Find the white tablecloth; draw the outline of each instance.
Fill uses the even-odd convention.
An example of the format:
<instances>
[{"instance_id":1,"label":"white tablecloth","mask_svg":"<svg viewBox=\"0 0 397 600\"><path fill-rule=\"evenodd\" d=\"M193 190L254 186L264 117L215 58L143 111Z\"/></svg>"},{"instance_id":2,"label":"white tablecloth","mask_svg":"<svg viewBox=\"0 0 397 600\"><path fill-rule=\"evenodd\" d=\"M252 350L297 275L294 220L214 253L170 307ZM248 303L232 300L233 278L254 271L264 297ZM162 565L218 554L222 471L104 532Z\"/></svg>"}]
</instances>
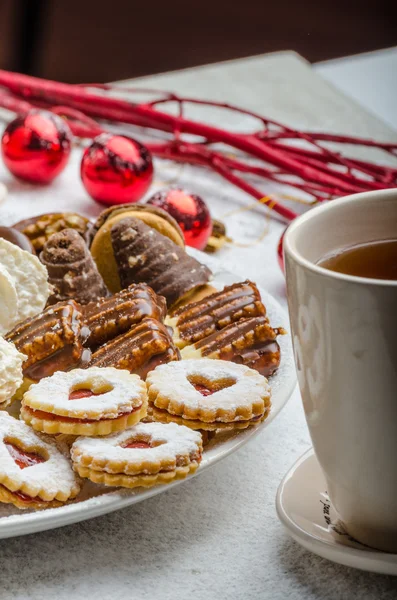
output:
<instances>
[{"instance_id":1,"label":"white tablecloth","mask_svg":"<svg viewBox=\"0 0 397 600\"><path fill-rule=\"evenodd\" d=\"M277 487L285 472L310 445L299 396L297 391L283 412L269 429L240 451L201 476L146 502L94 520L24 538L0 541L0 598L42 600L75 598L161 600L229 600L290 599L294 600L367 598L377 600L396 599L397 581L391 578L369 574L339 566L308 553L287 536L277 518L274 504ZM309 65L290 52L242 60L141 79L139 85L180 91L190 95L230 101L298 127L349 133L395 141L397 134L379 120L315 74ZM214 216L224 219L232 237L242 244L253 238L264 238L258 244L247 247L234 246L223 249L218 256L232 271L256 280L286 305L284 280L276 261L276 244L284 226L275 220L268 222L259 209L227 215L252 201L214 175L179 166L158 166L155 189L176 181L193 189L207 200ZM79 180L78 169L81 150L77 149L67 169L51 187L39 188L16 182L0 164L0 179L9 187L9 197L0 208L0 223L8 224L23 216L53 210L77 210L93 217L100 209L86 194ZM371 61L364 82L378 75ZM329 64L319 67L332 80ZM220 116L226 126L228 117Z\"/></svg>"}]
</instances>

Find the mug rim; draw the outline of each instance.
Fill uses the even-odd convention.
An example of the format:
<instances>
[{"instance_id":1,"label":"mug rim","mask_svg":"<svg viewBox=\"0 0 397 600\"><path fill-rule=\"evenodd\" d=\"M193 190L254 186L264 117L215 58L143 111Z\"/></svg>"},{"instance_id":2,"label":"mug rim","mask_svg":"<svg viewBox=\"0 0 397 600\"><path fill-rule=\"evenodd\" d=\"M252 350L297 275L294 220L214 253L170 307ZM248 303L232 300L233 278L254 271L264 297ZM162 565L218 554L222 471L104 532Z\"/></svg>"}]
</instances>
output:
<instances>
[{"instance_id":1,"label":"mug rim","mask_svg":"<svg viewBox=\"0 0 397 600\"><path fill-rule=\"evenodd\" d=\"M397 280L380 279L361 277L334 271L325 268L305 258L297 249L296 244L293 243L292 238L297 229L320 213L325 213L334 210L338 210L338 206L343 205L357 203L368 198L381 196L382 197L395 196L397 201L397 188L382 190L376 190L367 192L352 194L341 198L326 202L312 209L301 215L290 224L285 232L283 245L284 253L290 255L297 263L316 274L347 282L366 285L397 288Z\"/></svg>"}]
</instances>

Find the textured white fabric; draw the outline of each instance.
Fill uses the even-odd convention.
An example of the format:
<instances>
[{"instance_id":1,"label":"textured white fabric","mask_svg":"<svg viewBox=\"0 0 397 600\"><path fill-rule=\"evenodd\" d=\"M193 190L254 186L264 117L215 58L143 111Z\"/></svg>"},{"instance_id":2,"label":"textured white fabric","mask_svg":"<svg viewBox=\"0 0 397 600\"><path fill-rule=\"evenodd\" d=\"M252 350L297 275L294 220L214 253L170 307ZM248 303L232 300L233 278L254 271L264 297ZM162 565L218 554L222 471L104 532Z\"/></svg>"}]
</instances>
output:
<instances>
[{"instance_id":1,"label":"textured white fabric","mask_svg":"<svg viewBox=\"0 0 397 600\"><path fill-rule=\"evenodd\" d=\"M397 597L397 581L389 577L373 575L339 566L308 553L287 536L277 518L274 505L277 486L284 474L310 445L299 394L295 394L273 425L246 447L201 476L145 502L116 513L62 529L24 538L1 541L1 590L6 598L38 600L81 598L159 600L277 600L391 600ZM242 105L295 126L357 134L387 140L397 140L397 134L317 76L305 62L288 53L254 58L146 78L138 81L144 87L159 87ZM9 185L9 198L0 208L0 221L10 223L15 218L49 210L77 209L89 215L96 215L100 208L88 199L78 178L79 151L63 174L50 188L38 188L16 182L0 167L0 179ZM286 304L284 279L277 264L276 246L284 225L272 220L267 236L255 246L225 248L218 255L230 269L257 281L282 302ZM214 175L200 170L172 165L157 172L157 187L164 186L169 179L176 178L204 197L217 217L251 203L250 199ZM262 235L266 222L256 210L224 217L231 235L242 243ZM216 114L219 123L230 124L234 116ZM238 126L245 130L243 119Z\"/></svg>"}]
</instances>

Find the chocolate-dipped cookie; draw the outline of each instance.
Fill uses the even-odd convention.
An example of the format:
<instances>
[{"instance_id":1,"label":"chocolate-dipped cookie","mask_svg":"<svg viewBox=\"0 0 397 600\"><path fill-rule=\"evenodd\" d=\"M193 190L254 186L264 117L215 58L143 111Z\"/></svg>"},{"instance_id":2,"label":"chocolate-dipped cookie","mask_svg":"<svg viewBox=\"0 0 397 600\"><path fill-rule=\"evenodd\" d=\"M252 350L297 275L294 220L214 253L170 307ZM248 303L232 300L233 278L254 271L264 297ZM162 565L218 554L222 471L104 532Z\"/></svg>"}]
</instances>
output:
<instances>
[{"instance_id":1,"label":"chocolate-dipped cookie","mask_svg":"<svg viewBox=\"0 0 397 600\"><path fill-rule=\"evenodd\" d=\"M30 253L35 254L34 248L31 242L28 237L21 232L16 229L12 227L0 226L0 238L4 239L9 242Z\"/></svg>"},{"instance_id":2,"label":"chocolate-dipped cookie","mask_svg":"<svg viewBox=\"0 0 397 600\"><path fill-rule=\"evenodd\" d=\"M111 241L111 230L114 225L125 217L131 216L141 220L149 226L156 230L161 234L167 237L180 247L184 247L184 238L181 230L175 219L163 210L159 208L140 203L134 204L126 204L108 208L101 213L96 221L93 225L89 235L89 239L90 251L107 286L113 294L121 289L121 287Z\"/></svg>"},{"instance_id":3,"label":"chocolate-dipped cookie","mask_svg":"<svg viewBox=\"0 0 397 600\"><path fill-rule=\"evenodd\" d=\"M233 323L247 318L266 315L266 309L261 300L259 290L253 282L245 281L225 287L222 291L218 291L202 299L184 306L175 311L172 316L168 318L167 323L174 329L174 340L179 348L195 343L224 328Z\"/></svg>"},{"instance_id":4,"label":"chocolate-dipped cookie","mask_svg":"<svg viewBox=\"0 0 397 600\"><path fill-rule=\"evenodd\" d=\"M180 247L154 229L146 225L143 221L130 217L126 217L113 225L111 232L111 239L121 284L123 288L133 283L146 282L158 294L165 297L169 308L174 305L192 290L208 282L211 276L211 272L207 267L191 257Z\"/></svg>"},{"instance_id":5,"label":"chocolate-dipped cookie","mask_svg":"<svg viewBox=\"0 0 397 600\"><path fill-rule=\"evenodd\" d=\"M146 318L151 318L162 322L166 314L166 302L164 298L157 295L147 284L134 284L112 296L90 303L83 308L84 322L90 332L86 345L94 350L118 336L127 332Z\"/></svg>"},{"instance_id":6,"label":"chocolate-dipped cookie","mask_svg":"<svg viewBox=\"0 0 397 600\"><path fill-rule=\"evenodd\" d=\"M103 345L92 354L90 366L103 367L111 366L120 369L126 369L144 379L150 371L156 368L159 364L163 364L171 361L180 360L180 352L175 346L168 328L162 323L152 318L145 318L138 324L125 333L120 335Z\"/></svg>"},{"instance_id":7,"label":"chocolate-dipped cookie","mask_svg":"<svg viewBox=\"0 0 397 600\"><path fill-rule=\"evenodd\" d=\"M285 333L283 328L272 329L265 314L230 323L229 325L194 343L183 348L181 352L182 359L199 358L207 357L208 358L229 361L245 365L257 371L266 378L270 376L279 368L281 357L281 351L276 337Z\"/></svg>"},{"instance_id":8,"label":"chocolate-dipped cookie","mask_svg":"<svg viewBox=\"0 0 397 600\"><path fill-rule=\"evenodd\" d=\"M65 371L81 366L86 366L91 354L89 350L83 348L83 343L90 333L83 323L81 308L76 302L70 300L47 308L42 313L19 324L5 336L6 340L13 343L19 352L25 355L26 359L23 364L23 374L31 383L52 375L57 370Z\"/></svg>"},{"instance_id":9,"label":"chocolate-dipped cookie","mask_svg":"<svg viewBox=\"0 0 397 600\"><path fill-rule=\"evenodd\" d=\"M64 300L73 299L83 305L108 295L107 289L84 240L78 232L72 229L66 229L51 236L45 244L40 256L40 260L47 268L49 280L54 290L47 303L52 304Z\"/></svg>"}]
</instances>

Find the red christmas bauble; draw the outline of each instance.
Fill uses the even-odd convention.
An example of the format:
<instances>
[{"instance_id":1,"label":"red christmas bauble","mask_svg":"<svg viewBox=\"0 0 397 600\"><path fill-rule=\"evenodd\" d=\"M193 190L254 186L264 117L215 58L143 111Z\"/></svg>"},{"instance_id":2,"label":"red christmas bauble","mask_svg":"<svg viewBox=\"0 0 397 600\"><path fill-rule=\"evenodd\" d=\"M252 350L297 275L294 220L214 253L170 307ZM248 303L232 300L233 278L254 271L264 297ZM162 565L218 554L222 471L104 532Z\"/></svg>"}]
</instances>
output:
<instances>
[{"instance_id":1,"label":"red christmas bauble","mask_svg":"<svg viewBox=\"0 0 397 600\"><path fill-rule=\"evenodd\" d=\"M109 134L105 133L95 138L91 145L84 152L81 164L81 177L86 190L94 200L107 205L113 205L136 202L141 199L148 189L153 180L153 166L151 154L146 147L139 142L127 136Z\"/></svg>"},{"instance_id":2,"label":"red christmas bauble","mask_svg":"<svg viewBox=\"0 0 397 600\"><path fill-rule=\"evenodd\" d=\"M212 230L212 222L209 210L206 204L200 197L196 195L178 188L172 188L157 193L148 200L148 204L154 205L163 209L171 215L176 220L183 231L186 245L193 247L200 250L204 249L211 234Z\"/></svg>"},{"instance_id":3,"label":"red christmas bauble","mask_svg":"<svg viewBox=\"0 0 397 600\"><path fill-rule=\"evenodd\" d=\"M72 135L68 126L62 118L48 111L42 110L33 110L23 117L18 117L9 123L3 134L1 143L3 159L5 164L14 176L30 182L44 184L50 183L65 167L70 156Z\"/></svg>"},{"instance_id":4,"label":"red christmas bauble","mask_svg":"<svg viewBox=\"0 0 397 600\"><path fill-rule=\"evenodd\" d=\"M277 255L279 266L283 273L285 273L284 256L283 246L284 238L286 231L285 229L279 240L277 248Z\"/></svg>"}]
</instances>

